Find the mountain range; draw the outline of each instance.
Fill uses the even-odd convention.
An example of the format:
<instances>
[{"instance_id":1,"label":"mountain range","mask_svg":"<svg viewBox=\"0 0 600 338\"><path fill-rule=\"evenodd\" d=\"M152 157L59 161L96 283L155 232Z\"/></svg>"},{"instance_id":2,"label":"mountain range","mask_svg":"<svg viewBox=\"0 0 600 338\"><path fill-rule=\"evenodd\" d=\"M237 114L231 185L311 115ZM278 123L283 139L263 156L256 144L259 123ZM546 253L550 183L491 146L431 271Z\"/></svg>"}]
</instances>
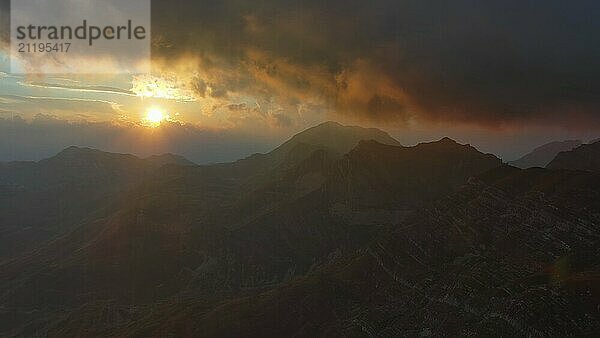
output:
<instances>
[{"instance_id":1,"label":"mountain range","mask_svg":"<svg viewBox=\"0 0 600 338\"><path fill-rule=\"evenodd\" d=\"M566 169L575 170L596 171L600 171L600 141L597 142L583 145L572 150L560 153L548 164L548 168L553 169Z\"/></svg>"},{"instance_id":2,"label":"mountain range","mask_svg":"<svg viewBox=\"0 0 600 338\"><path fill-rule=\"evenodd\" d=\"M265 337L271 336L591 336L600 331L600 176L593 161L594 144L559 154L547 168L520 169L504 164L496 157L447 138L406 148L382 130L345 126L330 121L300 133L267 154L256 154L236 162L198 166L174 154L143 158L72 147L45 161L0 164L0 336L145 336Z\"/></svg>"},{"instance_id":3,"label":"mountain range","mask_svg":"<svg viewBox=\"0 0 600 338\"><path fill-rule=\"evenodd\" d=\"M569 151L582 145L582 141L578 140L566 140L568 141L551 142L536 148L531 152L516 160L508 163L519 168L525 169L529 168L538 167L544 168L555 158L558 153L565 151Z\"/></svg>"}]
</instances>

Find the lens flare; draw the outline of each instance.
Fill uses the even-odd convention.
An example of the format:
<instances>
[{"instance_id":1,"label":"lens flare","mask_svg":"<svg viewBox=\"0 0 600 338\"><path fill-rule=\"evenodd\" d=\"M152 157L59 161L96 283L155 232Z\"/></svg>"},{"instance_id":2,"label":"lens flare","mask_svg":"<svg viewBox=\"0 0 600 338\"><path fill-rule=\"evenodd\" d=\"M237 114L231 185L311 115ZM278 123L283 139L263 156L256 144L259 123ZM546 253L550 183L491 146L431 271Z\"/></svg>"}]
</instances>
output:
<instances>
[{"instance_id":1,"label":"lens flare","mask_svg":"<svg viewBox=\"0 0 600 338\"><path fill-rule=\"evenodd\" d=\"M168 117L163 110L157 107L151 107L147 112L146 114L145 121L151 124L152 125L157 125L159 124L168 118Z\"/></svg>"}]
</instances>

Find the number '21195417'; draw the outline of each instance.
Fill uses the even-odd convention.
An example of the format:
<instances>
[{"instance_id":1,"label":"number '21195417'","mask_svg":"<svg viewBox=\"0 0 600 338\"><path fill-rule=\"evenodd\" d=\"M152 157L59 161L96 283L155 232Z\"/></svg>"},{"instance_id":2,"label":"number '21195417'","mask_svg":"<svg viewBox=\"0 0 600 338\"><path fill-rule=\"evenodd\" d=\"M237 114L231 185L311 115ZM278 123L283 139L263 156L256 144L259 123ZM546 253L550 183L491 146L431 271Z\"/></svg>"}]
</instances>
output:
<instances>
[{"instance_id":1,"label":"number '21195417'","mask_svg":"<svg viewBox=\"0 0 600 338\"><path fill-rule=\"evenodd\" d=\"M18 52L21 53L65 53L69 52L70 47L72 43L18 43Z\"/></svg>"}]
</instances>

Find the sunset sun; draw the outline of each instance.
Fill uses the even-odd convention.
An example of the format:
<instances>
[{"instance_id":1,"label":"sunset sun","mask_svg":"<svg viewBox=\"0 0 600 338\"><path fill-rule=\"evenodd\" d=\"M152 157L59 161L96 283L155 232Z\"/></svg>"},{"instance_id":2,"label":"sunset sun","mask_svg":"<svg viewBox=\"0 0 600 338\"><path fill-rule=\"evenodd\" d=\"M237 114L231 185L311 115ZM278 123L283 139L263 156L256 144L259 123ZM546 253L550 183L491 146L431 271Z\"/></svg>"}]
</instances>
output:
<instances>
[{"instance_id":1,"label":"sunset sun","mask_svg":"<svg viewBox=\"0 0 600 338\"><path fill-rule=\"evenodd\" d=\"M147 111L145 119L148 122L152 124L159 124L163 121L167 119L168 116L166 114L163 110L157 107L152 107Z\"/></svg>"}]
</instances>

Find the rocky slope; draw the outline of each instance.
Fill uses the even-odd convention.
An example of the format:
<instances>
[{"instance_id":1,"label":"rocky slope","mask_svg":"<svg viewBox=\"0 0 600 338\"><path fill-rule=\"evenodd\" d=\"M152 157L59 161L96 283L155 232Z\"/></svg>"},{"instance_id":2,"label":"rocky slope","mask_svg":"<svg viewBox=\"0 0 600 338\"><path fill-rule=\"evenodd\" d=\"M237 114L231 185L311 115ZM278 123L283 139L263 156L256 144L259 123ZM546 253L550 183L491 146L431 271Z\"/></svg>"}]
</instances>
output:
<instances>
[{"instance_id":1,"label":"rocky slope","mask_svg":"<svg viewBox=\"0 0 600 338\"><path fill-rule=\"evenodd\" d=\"M597 174L553 172L544 170L523 171L504 167L473 179L459 191L419 209L387 232L381 234L366 248L344 257L333 258L318 269L268 291L225 301L208 309L198 300L172 301L154 309L153 314L105 332L118 335L201 335L209 337L232 336L554 336L593 336L600 328L600 287L599 233L600 209L600 180ZM514 182L526 183L515 187Z\"/></svg>"}]
</instances>

